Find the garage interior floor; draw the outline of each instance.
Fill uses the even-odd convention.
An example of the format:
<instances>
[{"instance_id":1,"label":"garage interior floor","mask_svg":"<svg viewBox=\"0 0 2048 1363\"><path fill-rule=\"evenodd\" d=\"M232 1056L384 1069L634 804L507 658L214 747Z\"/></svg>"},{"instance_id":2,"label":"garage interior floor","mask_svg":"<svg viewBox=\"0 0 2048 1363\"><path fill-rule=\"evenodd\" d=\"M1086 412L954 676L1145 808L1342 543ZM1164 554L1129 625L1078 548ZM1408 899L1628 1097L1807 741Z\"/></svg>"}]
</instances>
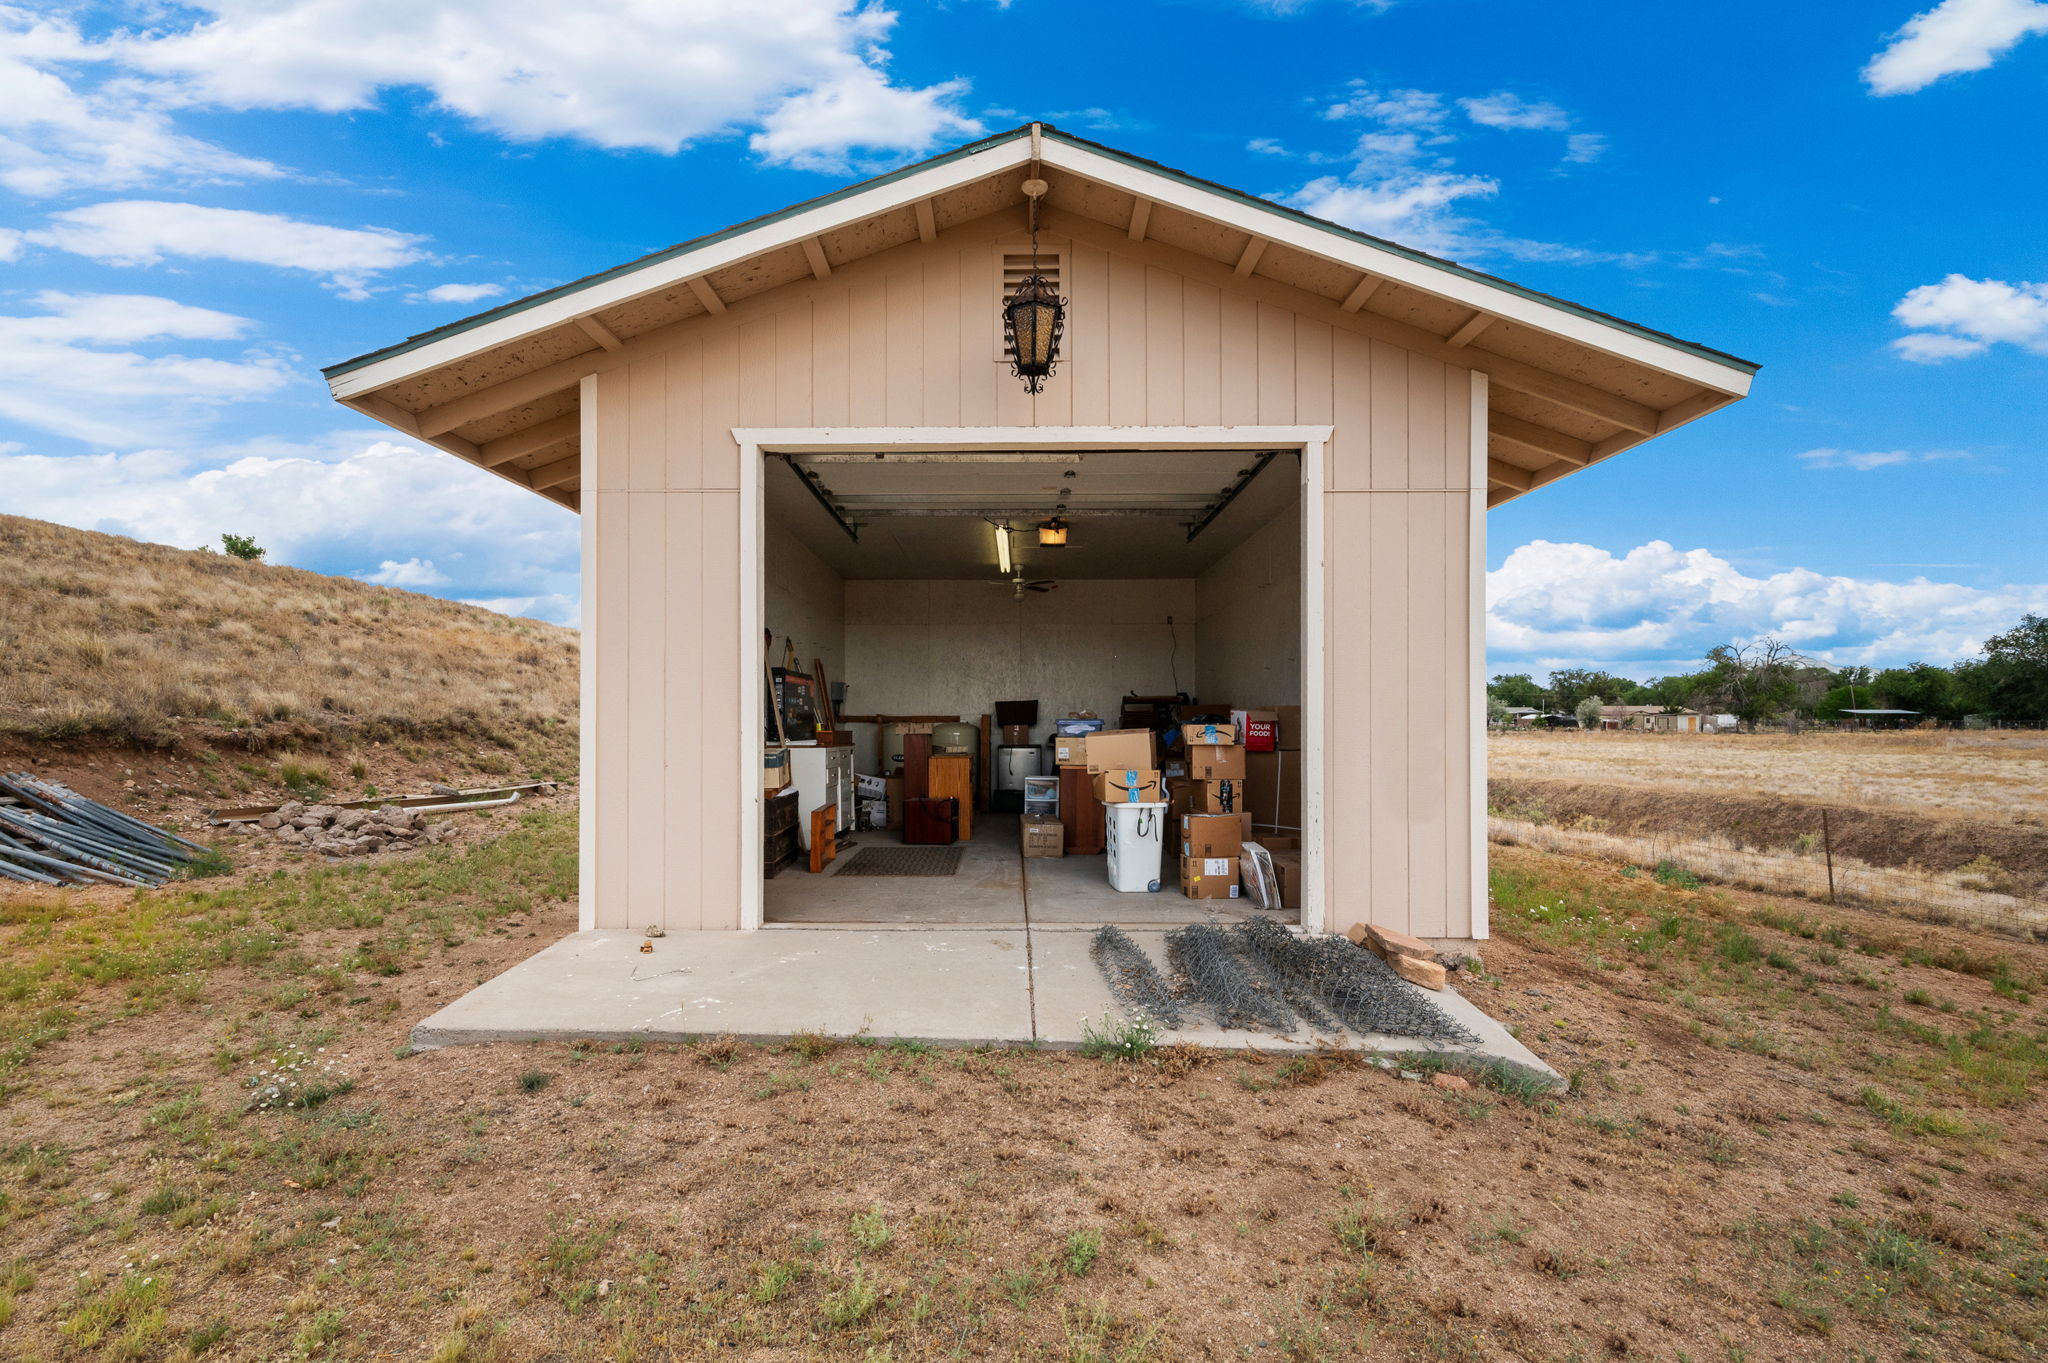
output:
<instances>
[{"instance_id":1,"label":"garage interior floor","mask_svg":"<svg viewBox=\"0 0 2048 1363\"><path fill-rule=\"evenodd\" d=\"M1264 913L1243 900L1194 900L1181 895L1169 865L1158 893L1120 893L1108 884L1104 855L1027 859L1021 853L1018 815L982 811L974 816L974 837L964 843L959 871L948 877L842 877L835 873L859 847L903 845L900 832L871 830L841 835L839 860L818 875L810 875L806 860L793 863L763 884L764 921L768 928L851 924L1054 929L1093 929L1107 922L1129 927L1171 926L1215 918L1224 922L1257 915L1292 925L1300 919L1295 911Z\"/></svg>"}]
</instances>

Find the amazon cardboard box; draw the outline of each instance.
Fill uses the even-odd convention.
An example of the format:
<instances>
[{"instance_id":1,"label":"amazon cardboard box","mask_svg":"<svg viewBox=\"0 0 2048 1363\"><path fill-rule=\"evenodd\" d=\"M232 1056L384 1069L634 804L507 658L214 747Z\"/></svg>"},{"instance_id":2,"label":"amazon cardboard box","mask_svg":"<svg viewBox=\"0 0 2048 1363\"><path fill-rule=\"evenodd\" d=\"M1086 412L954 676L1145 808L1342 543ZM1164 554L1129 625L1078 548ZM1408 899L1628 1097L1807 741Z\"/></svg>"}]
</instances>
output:
<instances>
[{"instance_id":1,"label":"amazon cardboard box","mask_svg":"<svg viewBox=\"0 0 2048 1363\"><path fill-rule=\"evenodd\" d=\"M1056 767L1088 767L1088 734L1076 735L1057 735L1050 741L1054 751L1054 759Z\"/></svg>"},{"instance_id":2,"label":"amazon cardboard box","mask_svg":"<svg viewBox=\"0 0 2048 1363\"><path fill-rule=\"evenodd\" d=\"M1097 772L1093 782L1096 799L1102 803L1151 802L1165 802L1161 773L1157 770L1137 769Z\"/></svg>"},{"instance_id":3,"label":"amazon cardboard box","mask_svg":"<svg viewBox=\"0 0 2048 1363\"><path fill-rule=\"evenodd\" d=\"M1190 812L1182 815L1178 822L1180 838L1179 853L1185 857L1235 857L1241 854L1243 842L1249 834L1250 819L1248 814L1201 814Z\"/></svg>"},{"instance_id":4,"label":"amazon cardboard box","mask_svg":"<svg viewBox=\"0 0 2048 1363\"><path fill-rule=\"evenodd\" d=\"M1087 736L1085 758L1088 770L1095 772L1135 770L1156 772L1158 767L1153 732L1147 729L1127 729L1098 732Z\"/></svg>"},{"instance_id":5,"label":"amazon cardboard box","mask_svg":"<svg viewBox=\"0 0 2048 1363\"><path fill-rule=\"evenodd\" d=\"M1180 883L1183 894L1188 898L1202 900L1238 899L1241 895L1238 857L1198 857L1184 856L1180 861Z\"/></svg>"},{"instance_id":6,"label":"amazon cardboard box","mask_svg":"<svg viewBox=\"0 0 2048 1363\"><path fill-rule=\"evenodd\" d=\"M1247 775L1247 754L1244 748L1234 745L1191 744L1187 747L1185 758L1187 774L1191 779L1200 781L1243 780Z\"/></svg>"},{"instance_id":7,"label":"amazon cardboard box","mask_svg":"<svg viewBox=\"0 0 2048 1363\"><path fill-rule=\"evenodd\" d=\"M1246 811L1246 789L1244 781L1220 780L1212 781L1189 782L1193 791L1191 812L1207 814L1237 814Z\"/></svg>"},{"instance_id":8,"label":"amazon cardboard box","mask_svg":"<svg viewBox=\"0 0 2048 1363\"><path fill-rule=\"evenodd\" d=\"M1301 760L1298 751L1281 750L1246 754L1245 806L1251 813L1256 826L1297 832L1301 827Z\"/></svg>"},{"instance_id":9,"label":"amazon cardboard box","mask_svg":"<svg viewBox=\"0 0 2048 1363\"><path fill-rule=\"evenodd\" d=\"M1187 745L1233 745L1239 743L1240 730L1235 724L1201 723L1185 723L1180 726L1181 741Z\"/></svg>"}]
</instances>

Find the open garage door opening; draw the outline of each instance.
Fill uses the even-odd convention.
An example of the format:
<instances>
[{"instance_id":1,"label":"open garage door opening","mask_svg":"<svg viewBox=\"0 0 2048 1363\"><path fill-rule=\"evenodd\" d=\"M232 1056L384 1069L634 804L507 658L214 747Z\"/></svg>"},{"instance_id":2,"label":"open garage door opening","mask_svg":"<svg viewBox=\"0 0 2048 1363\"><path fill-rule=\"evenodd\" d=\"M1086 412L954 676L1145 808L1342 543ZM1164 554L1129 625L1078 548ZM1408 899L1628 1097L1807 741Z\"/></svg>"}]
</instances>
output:
<instances>
[{"instance_id":1,"label":"open garage door opening","mask_svg":"<svg viewBox=\"0 0 2048 1363\"><path fill-rule=\"evenodd\" d=\"M1303 452L1299 447L910 450L882 444L759 453L758 683L763 749L759 922L766 926L869 924L1074 926L1168 924L1262 913L1291 925L1303 921Z\"/></svg>"}]
</instances>

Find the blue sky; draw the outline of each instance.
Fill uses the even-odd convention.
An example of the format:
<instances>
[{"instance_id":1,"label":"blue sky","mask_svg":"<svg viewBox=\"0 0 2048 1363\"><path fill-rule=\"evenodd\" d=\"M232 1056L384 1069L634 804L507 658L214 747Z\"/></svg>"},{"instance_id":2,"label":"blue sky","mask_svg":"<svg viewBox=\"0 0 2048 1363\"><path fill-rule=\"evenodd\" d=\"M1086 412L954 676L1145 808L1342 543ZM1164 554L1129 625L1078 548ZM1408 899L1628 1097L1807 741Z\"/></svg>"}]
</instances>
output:
<instances>
[{"instance_id":1,"label":"blue sky","mask_svg":"<svg viewBox=\"0 0 2048 1363\"><path fill-rule=\"evenodd\" d=\"M1489 646L1496 671L1593 664L1646 676L1689 666L1709 644L1771 632L1839 662L1949 661L2048 598L2048 159L2048 3L2032 0L1686 6L1455 0L850 5L832 0L586 0L570 12L538 0L218 0L204 5L0 5L0 509L187 546L250 532L283 561L574 622L577 545L573 516L333 406L317 367L1033 117L1763 363L1750 401L1492 513Z\"/></svg>"}]
</instances>

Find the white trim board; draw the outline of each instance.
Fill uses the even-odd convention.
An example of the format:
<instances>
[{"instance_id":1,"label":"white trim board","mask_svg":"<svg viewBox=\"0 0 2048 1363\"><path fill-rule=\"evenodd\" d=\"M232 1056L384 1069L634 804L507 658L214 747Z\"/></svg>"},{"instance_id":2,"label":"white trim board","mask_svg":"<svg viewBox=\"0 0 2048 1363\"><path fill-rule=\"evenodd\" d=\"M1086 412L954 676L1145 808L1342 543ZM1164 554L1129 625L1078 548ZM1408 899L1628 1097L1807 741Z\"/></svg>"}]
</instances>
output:
<instances>
[{"instance_id":1,"label":"white trim board","mask_svg":"<svg viewBox=\"0 0 2048 1363\"><path fill-rule=\"evenodd\" d=\"M741 652L750 673L761 656L766 568L763 553L763 458L772 453L827 453L850 447L937 453L1115 448L1164 452L1292 448L1301 451L1301 513L1304 517L1301 631L1304 730L1303 789L1303 930L1324 932L1328 908L1320 869L1324 863L1322 726L1323 676L1326 646L1324 618L1324 456L1334 428L1328 425L1184 427L732 428L740 453L741 578L739 587ZM765 794L759 776L761 738L766 720L763 679L756 677L743 689L739 755L750 795L741 804L742 842L740 926L744 932L763 928L764 911L760 859Z\"/></svg>"},{"instance_id":2,"label":"white trim board","mask_svg":"<svg viewBox=\"0 0 2048 1363\"><path fill-rule=\"evenodd\" d=\"M1273 242L1449 301L1732 396L1747 396L1752 380L1746 369L1525 294L1514 288L1464 275L1200 185L1164 171L1148 169L1060 139L1017 137L608 278L334 377L329 388L337 400L355 398L480 352L517 341L638 297L689 283L721 269L917 203L1041 158L1044 164L1246 234L1256 242Z\"/></svg>"}]
</instances>

